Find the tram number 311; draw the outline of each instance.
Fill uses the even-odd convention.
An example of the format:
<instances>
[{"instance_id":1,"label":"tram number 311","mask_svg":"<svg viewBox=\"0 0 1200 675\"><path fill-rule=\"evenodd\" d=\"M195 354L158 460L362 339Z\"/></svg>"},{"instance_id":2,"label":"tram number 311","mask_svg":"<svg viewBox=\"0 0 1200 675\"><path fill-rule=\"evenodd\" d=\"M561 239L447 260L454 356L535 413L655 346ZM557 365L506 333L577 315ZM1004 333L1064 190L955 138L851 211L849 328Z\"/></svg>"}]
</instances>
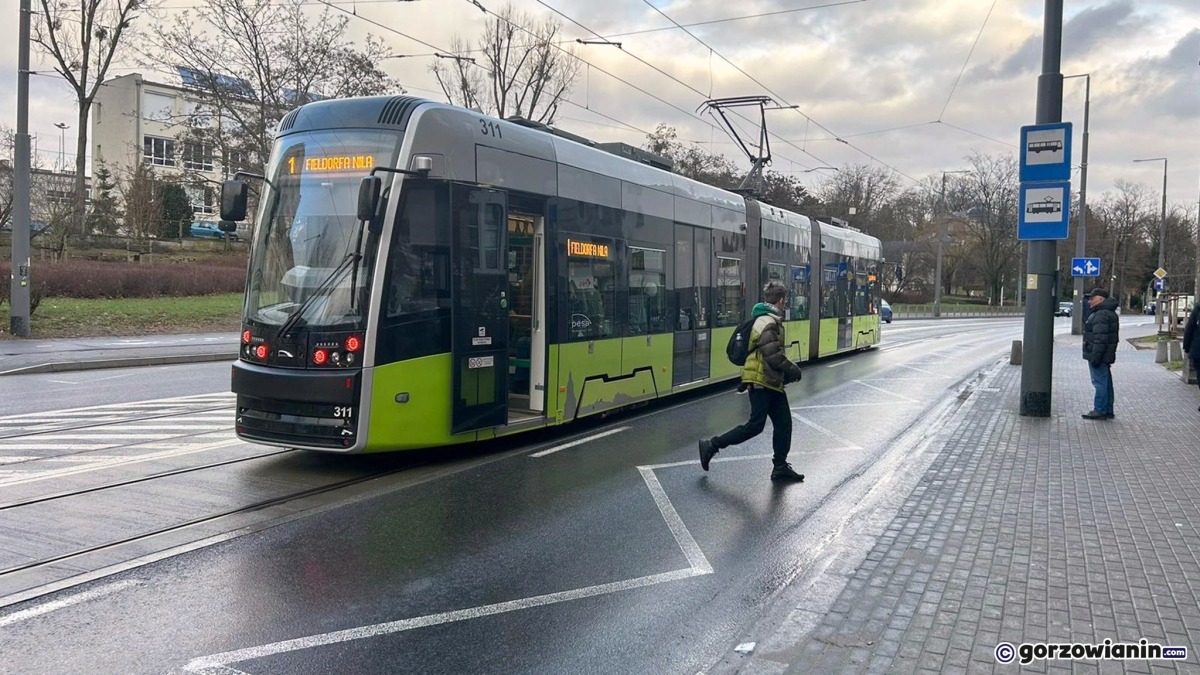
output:
<instances>
[{"instance_id":1,"label":"tram number 311","mask_svg":"<svg viewBox=\"0 0 1200 675\"><path fill-rule=\"evenodd\" d=\"M502 138L502 133L500 125L492 121L482 119L479 120L482 135L498 138Z\"/></svg>"},{"instance_id":2,"label":"tram number 311","mask_svg":"<svg viewBox=\"0 0 1200 675\"><path fill-rule=\"evenodd\" d=\"M353 407L349 406L335 406L333 409L333 418L348 419L353 418Z\"/></svg>"}]
</instances>

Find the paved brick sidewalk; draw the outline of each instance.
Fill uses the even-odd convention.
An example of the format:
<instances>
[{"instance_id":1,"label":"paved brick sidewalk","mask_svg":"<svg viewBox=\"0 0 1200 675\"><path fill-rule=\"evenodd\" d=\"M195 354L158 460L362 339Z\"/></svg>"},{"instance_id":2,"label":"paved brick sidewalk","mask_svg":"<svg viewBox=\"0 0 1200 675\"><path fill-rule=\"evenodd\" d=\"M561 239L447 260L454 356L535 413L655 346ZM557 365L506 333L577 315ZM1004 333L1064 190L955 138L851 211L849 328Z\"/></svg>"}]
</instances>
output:
<instances>
[{"instance_id":1,"label":"paved brick sidewalk","mask_svg":"<svg viewBox=\"0 0 1200 675\"><path fill-rule=\"evenodd\" d=\"M849 580L827 610L814 615L802 601L794 613L820 617L800 639L767 639L739 669L744 673L937 672L1018 672L1018 665L998 665L993 651L998 643L1140 640L1188 647L1188 661L1036 662L1019 670L1033 672L1200 672L1200 398L1200 391L1154 363L1154 353L1123 345L1114 370L1117 419L1105 422L1085 421L1079 415L1090 409L1092 390L1076 337L1065 336L1056 345L1052 418L1036 419L1019 416L1020 367L1007 365L978 399L866 556L848 564Z\"/></svg>"}]
</instances>

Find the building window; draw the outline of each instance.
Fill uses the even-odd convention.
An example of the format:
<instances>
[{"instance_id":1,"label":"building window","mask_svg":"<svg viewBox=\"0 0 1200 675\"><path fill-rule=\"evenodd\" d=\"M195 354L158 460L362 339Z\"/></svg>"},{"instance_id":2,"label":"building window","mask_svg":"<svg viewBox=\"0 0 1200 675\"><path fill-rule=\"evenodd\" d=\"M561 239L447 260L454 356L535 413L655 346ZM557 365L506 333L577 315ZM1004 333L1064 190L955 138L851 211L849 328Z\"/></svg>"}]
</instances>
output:
<instances>
[{"instance_id":1,"label":"building window","mask_svg":"<svg viewBox=\"0 0 1200 675\"><path fill-rule=\"evenodd\" d=\"M144 139L144 163L156 166L175 166L175 144L174 140L147 136Z\"/></svg>"},{"instance_id":2,"label":"building window","mask_svg":"<svg viewBox=\"0 0 1200 675\"><path fill-rule=\"evenodd\" d=\"M189 170L210 172L214 170L214 163L212 147L208 144L196 142L184 142L182 152L183 168Z\"/></svg>"},{"instance_id":3,"label":"building window","mask_svg":"<svg viewBox=\"0 0 1200 675\"><path fill-rule=\"evenodd\" d=\"M250 153L238 150L231 150L226 153L224 164L225 170L230 176L240 171L248 171L252 169L250 162Z\"/></svg>"},{"instance_id":4,"label":"building window","mask_svg":"<svg viewBox=\"0 0 1200 675\"><path fill-rule=\"evenodd\" d=\"M143 118L149 120L164 122L170 122L174 114L175 98L172 96L149 92L143 92Z\"/></svg>"},{"instance_id":5,"label":"building window","mask_svg":"<svg viewBox=\"0 0 1200 675\"><path fill-rule=\"evenodd\" d=\"M185 186L185 190L195 214L204 215L214 215L217 211L214 196L214 192L212 188L201 186Z\"/></svg>"}]
</instances>

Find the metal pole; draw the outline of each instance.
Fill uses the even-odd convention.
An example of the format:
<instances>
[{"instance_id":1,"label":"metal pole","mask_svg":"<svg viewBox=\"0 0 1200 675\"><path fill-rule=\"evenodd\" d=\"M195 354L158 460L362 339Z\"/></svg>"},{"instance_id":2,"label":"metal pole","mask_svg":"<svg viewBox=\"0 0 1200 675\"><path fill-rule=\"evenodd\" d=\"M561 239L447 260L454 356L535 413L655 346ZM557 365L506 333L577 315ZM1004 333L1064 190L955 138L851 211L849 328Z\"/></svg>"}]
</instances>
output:
<instances>
[{"instance_id":1,"label":"metal pole","mask_svg":"<svg viewBox=\"0 0 1200 675\"><path fill-rule=\"evenodd\" d=\"M1159 235L1158 268L1163 269L1165 258L1165 232L1167 197L1167 174L1168 160L1164 158L1163 192L1162 195ZM1156 302L1156 321L1158 325L1158 331L1163 332L1163 302ZM1164 293L1167 289L1168 285L1164 278Z\"/></svg>"},{"instance_id":2,"label":"metal pole","mask_svg":"<svg viewBox=\"0 0 1200 675\"><path fill-rule=\"evenodd\" d=\"M10 300L10 329L13 335L20 337L28 337L30 333L30 177L31 162L28 126L29 77L31 0L20 0L17 99L17 116L14 153L14 165L13 188L14 192Z\"/></svg>"},{"instance_id":3,"label":"metal pole","mask_svg":"<svg viewBox=\"0 0 1200 675\"><path fill-rule=\"evenodd\" d=\"M1089 135L1090 93L1090 74L1069 76L1063 79L1085 77L1085 100L1082 142L1081 183L1080 192L1080 221L1077 233L1076 251L1075 256L1081 258L1086 257L1086 243L1088 210L1087 205L1088 151ZM1074 279L1074 291L1072 317L1072 335L1081 335L1084 317L1087 308L1083 300L1085 278L1077 275Z\"/></svg>"},{"instance_id":4,"label":"metal pole","mask_svg":"<svg viewBox=\"0 0 1200 675\"><path fill-rule=\"evenodd\" d=\"M935 318L939 318L942 292L942 267L945 220L944 214L945 206L945 196L947 173L943 172L941 191L938 210L938 216L937 253L935 269L935 293L933 313Z\"/></svg>"},{"instance_id":5,"label":"metal pole","mask_svg":"<svg viewBox=\"0 0 1200 675\"><path fill-rule=\"evenodd\" d=\"M1029 241L1028 251L1024 336L1024 356L1022 364L1020 415L1049 418L1051 412L1053 349L1053 315L1055 275L1056 241ZM1045 0L1042 72L1038 80L1037 111L1036 123L1042 124L1061 122L1063 78L1060 72L1063 18L1063 0Z\"/></svg>"}]
</instances>

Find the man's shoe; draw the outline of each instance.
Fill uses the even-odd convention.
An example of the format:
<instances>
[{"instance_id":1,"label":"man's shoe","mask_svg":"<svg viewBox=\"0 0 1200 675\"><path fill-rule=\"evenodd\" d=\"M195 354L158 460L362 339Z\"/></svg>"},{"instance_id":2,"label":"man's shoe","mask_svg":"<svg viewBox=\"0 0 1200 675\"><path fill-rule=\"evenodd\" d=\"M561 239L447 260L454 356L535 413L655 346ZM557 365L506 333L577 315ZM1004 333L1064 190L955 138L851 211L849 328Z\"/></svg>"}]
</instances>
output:
<instances>
[{"instance_id":1,"label":"man's shoe","mask_svg":"<svg viewBox=\"0 0 1200 675\"><path fill-rule=\"evenodd\" d=\"M1083 419L1094 420L1102 420L1107 419L1107 415L1094 411L1090 411L1081 415Z\"/></svg>"},{"instance_id":2,"label":"man's shoe","mask_svg":"<svg viewBox=\"0 0 1200 675\"><path fill-rule=\"evenodd\" d=\"M775 466L771 474L771 481L802 482L804 479L804 475L798 473L793 470L790 464L786 463L781 465Z\"/></svg>"},{"instance_id":3,"label":"man's shoe","mask_svg":"<svg viewBox=\"0 0 1200 675\"><path fill-rule=\"evenodd\" d=\"M1111 412L1107 413L1105 413L1105 418L1111 420L1111 419L1115 419L1115 414Z\"/></svg>"},{"instance_id":4,"label":"man's shoe","mask_svg":"<svg viewBox=\"0 0 1200 675\"><path fill-rule=\"evenodd\" d=\"M708 471L710 462L713 456L719 452L712 441L707 439L700 439L698 444L701 466L704 471Z\"/></svg>"}]
</instances>

